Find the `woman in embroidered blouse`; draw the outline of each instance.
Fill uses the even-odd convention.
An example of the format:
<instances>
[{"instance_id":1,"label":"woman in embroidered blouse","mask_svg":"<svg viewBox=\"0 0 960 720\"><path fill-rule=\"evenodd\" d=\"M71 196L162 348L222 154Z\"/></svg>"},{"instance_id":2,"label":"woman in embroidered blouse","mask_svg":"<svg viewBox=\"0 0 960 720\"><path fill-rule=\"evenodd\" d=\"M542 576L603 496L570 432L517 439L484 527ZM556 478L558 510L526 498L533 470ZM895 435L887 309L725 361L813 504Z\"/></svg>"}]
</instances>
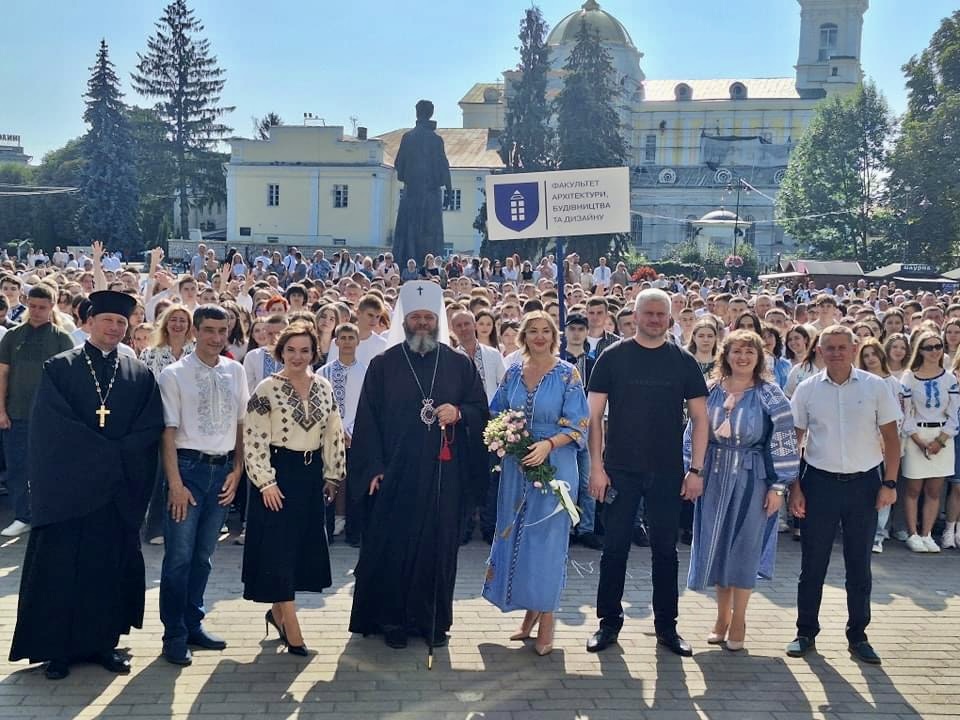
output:
<instances>
[{"instance_id":1,"label":"woman in embroidered blouse","mask_svg":"<svg viewBox=\"0 0 960 720\"><path fill-rule=\"evenodd\" d=\"M901 473L907 481L904 503L904 511L908 534L907 547L914 552L939 552L941 547L932 539L931 533L939 512L941 494L945 477L952 477L954 470L954 438L957 434L960 405L960 389L956 378L942 367L944 345L939 333L933 329L918 331L908 370L901 377L904 418L902 433L905 447ZM925 499L922 519L918 519L918 502L921 491Z\"/></svg>"},{"instance_id":2,"label":"woman in embroidered blouse","mask_svg":"<svg viewBox=\"0 0 960 720\"><path fill-rule=\"evenodd\" d=\"M535 649L540 656L552 652L555 614L565 582L571 517L560 509L552 492L543 493L528 482L519 461L509 456L503 459L498 497L496 527L482 595L504 612L520 609L527 611L520 629L511 640L526 640L539 623ZM576 502L579 480L577 452L587 446L588 408L580 375L574 366L556 358L559 347L559 330L545 311L533 311L524 317L518 339L524 361L509 368L491 404L492 414L511 409L526 411L529 429L536 441L521 465L536 466L548 462L555 468L558 480L568 484L570 494Z\"/></svg>"},{"instance_id":3,"label":"woman in embroidered blouse","mask_svg":"<svg viewBox=\"0 0 960 720\"><path fill-rule=\"evenodd\" d=\"M157 379L165 367L177 361L187 354L193 352L195 345L192 322L192 316L189 310L183 305L175 304L165 310L158 324L151 346L141 353L140 360L145 363Z\"/></svg>"},{"instance_id":4,"label":"woman in embroidered blouse","mask_svg":"<svg viewBox=\"0 0 960 720\"><path fill-rule=\"evenodd\" d=\"M288 326L280 335L273 353L284 369L262 380L251 396L244 424L244 449L246 470L253 485L260 491L261 503L254 496L249 503L242 573L245 600L273 603L264 618L277 629L289 652L304 656L307 652L295 608L296 591L320 592L332 584L326 533L319 532L326 505L333 502L346 471L342 424L329 383L311 370L318 353L318 342L314 329L303 322Z\"/></svg>"},{"instance_id":5,"label":"woman in embroidered blouse","mask_svg":"<svg viewBox=\"0 0 960 720\"><path fill-rule=\"evenodd\" d=\"M736 330L724 340L708 398L710 437L703 469L704 493L696 502L688 582L689 589L699 591L715 585L717 596L717 620L706 642L725 645L729 651L742 650L746 631L746 608L757 578L772 579L777 541L777 517L786 487L796 479L799 462L793 419L787 399L765 368L763 339L752 331ZM691 427L688 423L684 438L685 465L690 466L692 441Z\"/></svg>"}]
</instances>

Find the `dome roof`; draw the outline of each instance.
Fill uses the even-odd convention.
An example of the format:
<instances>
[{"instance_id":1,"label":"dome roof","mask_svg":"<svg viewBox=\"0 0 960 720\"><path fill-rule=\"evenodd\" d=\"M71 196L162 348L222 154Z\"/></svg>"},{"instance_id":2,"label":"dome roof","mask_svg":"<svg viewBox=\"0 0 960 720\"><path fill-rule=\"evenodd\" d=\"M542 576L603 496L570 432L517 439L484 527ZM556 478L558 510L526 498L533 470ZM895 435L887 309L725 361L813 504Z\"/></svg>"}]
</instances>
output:
<instances>
[{"instance_id":1,"label":"dome roof","mask_svg":"<svg viewBox=\"0 0 960 720\"><path fill-rule=\"evenodd\" d=\"M734 212L727 210L721 208L721 209L711 211L700 218L699 222L718 221L737 221L738 217ZM740 222L745 222L741 219L739 219Z\"/></svg>"},{"instance_id":2,"label":"dome roof","mask_svg":"<svg viewBox=\"0 0 960 720\"><path fill-rule=\"evenodd\" d=\"M623 25L614 17L601 9L596 0L586 0L579 11L573 12L561 20L550 33L547 39L547 45L552 46L575 42L577 33L580 28L581 21L587 23L591 30L597 33L601 42L620 44L634 47L631 37Z\"/></svg>"}]
</instances>

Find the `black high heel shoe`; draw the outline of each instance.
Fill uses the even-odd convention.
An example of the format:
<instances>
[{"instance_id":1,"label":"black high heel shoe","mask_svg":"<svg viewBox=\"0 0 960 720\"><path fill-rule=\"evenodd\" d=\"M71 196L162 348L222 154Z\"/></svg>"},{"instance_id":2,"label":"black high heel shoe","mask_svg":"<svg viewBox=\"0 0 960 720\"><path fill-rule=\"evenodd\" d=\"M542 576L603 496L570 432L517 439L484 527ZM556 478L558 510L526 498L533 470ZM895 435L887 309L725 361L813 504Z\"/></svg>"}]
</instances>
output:
<instances>
[{"instance_id":1,"label":"black high heel shoe","mask_svg":"<svg viewBox=\"0 0 960 720\"><path fill-rule=\"evenodd\" d=\"M265 633L269 635L269 627L272 625L278 632L280 640L285 644L287 644L286 638L281 626L276 621L272 614L272 609L266 611L265 616Z\"/></svg>"},{"instance_id":2,"label":"black high heel shoe","mask_svg":"<svg viewBox=\"0 0 960 720\"><path fill-rule=\"evenodd\" d=\"M304 657L308 656L308 649L305 644L297 646L290 644L284 637L283 641L286 646L288 654L291 654Z\"/></svg>"}]
</instances>

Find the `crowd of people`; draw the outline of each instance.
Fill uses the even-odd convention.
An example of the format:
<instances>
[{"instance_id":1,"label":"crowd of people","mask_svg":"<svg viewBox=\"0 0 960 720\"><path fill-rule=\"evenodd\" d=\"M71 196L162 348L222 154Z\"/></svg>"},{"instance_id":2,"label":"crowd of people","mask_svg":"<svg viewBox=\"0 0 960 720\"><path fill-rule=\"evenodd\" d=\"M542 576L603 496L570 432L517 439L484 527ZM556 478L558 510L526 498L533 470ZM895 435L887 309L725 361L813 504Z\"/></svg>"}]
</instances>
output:
<instances>
[{"instance_id":1,"label":"crowd of people","mask_svg":"<svg viewBox=\"0 0 960 720\"><path fill-rule=\"evenodd\" d=\"M402 270L388 252L377 257L271 252L247 258L231 249L222 263L202 244L179 271L155 248L144 267L123 266L96 242L79 261L59 250L28 267L6 260L0 276L0 421L13 521L1 535L29 535L11 660L45 661L48 678L63 678L75 662L94 661L115 672L129 671L129 658L116 649L120 635L142 625L145 587L141 542L163 547L160 593L164 659L189 666L193 649L224 649L227 643L205 627L204 594L219 538L233 508L239 521L244 599L270 605L264 616L290 654L308 654L296 607L297 592L320 592L332 584L328 545L339 540L359 548L350 629L398 648L421 636L431 649L446 644L452 624L458 549L477 534L491 546L481 595L501 611L526 611L512 641L532 640L537 655L551 653L571 543L601 551L596 630L585 649L598 653L616 642L624 620L622 600L630 545L651 547L654 625L659 645L687 657L693 648L678 632L678 543L691 544L687 588L716 591L717 619L706 641L736 653L746 645L748 602L758 580L773 578L779 535L792 535L802 549L796 636L786 654L801 657L815 646L822 589L835 538L842 527L851 654L867 663L881 662L865 633L870 620L871 559L892 536L918 554L959 547L960 457L953 444L960 425L960 300L945 294L903 291L892 284L770 284L735 278L631 277L623 263L507 257L503 262L474 257L407 259ZM504 412L525 418L522 456L484 441L484 430ZM56 454L44 440L59 437Z\"/></svg>"}]
</instances>

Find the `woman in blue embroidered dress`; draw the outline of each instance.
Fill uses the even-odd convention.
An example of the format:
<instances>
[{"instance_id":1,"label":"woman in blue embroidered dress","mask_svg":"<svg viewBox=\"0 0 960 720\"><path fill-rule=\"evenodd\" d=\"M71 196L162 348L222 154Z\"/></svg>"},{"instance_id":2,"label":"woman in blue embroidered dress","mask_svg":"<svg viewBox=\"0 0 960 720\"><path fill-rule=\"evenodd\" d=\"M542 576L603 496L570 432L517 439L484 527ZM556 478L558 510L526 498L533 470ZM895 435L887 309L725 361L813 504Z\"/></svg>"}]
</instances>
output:
<instances>
[{"instance_id":1,"label":"woman in blue embroidered dress","mask_svg":"<svg viewBox=\"0 0 960 720\"><path fill-rule=\"evenodd\" d=\"M703 470L704 491L695 508L688 586L693 591L715 585L717 596L717 620L707 643L724 644L731 651L742 650L746 631L746 608L757 578L772 579L777 541L777 516L786 487L795 481L800 463L790 405L780 388L771 380L765 366L763 339L752 331L737 330L724 339L708 400L710 438ZM685 464L690 467L691 429L688 424L684 441Z\"/></svg>"},{"instance_id":2,"label":"woman in blue embroidered dress","mask_svg":"<svg viewBox=\"0 0 960 720\"><path fill-rule=\"evenodd\" d=\"M523 609L527 612L521 627L511 640L526 640L539 623L535 651L544 656L553 650L554 611L558 609L565 581L571 517L558 507L557 497L551 492L544 493L530 484L516 458L508 456L503 459L498 499L496 528L482 595L504 612ZM526 412L528 428L536 440L522 465L535 466L548 461L556 470L556 479L568 485L571 497L576 501L579 478L577 452L587 446L588 409L581 378L575 367L557 359L560 332L551 317L541 310L525 315L518 338L523 360L510 366L490 405L494 415L510 408Z\"/></svg>"}]
</instances>

